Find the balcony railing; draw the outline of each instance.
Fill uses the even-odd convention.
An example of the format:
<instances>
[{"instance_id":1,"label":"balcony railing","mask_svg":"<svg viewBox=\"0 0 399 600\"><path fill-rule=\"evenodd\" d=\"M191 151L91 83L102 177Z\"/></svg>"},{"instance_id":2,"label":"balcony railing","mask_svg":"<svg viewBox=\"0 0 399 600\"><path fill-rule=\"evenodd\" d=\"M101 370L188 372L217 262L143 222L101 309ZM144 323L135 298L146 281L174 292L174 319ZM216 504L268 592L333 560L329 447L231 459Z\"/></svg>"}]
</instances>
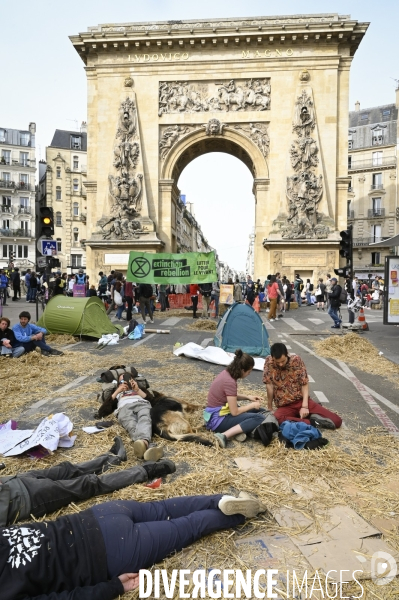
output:
<instances>
[{"instance_id":1,"label":"balcony railing","mask_svg":"<svg viewBox=\"0 0 399 600\"><path fill-rule=\"evenodd\" d=\"M391 238L385 237L375 237L371 236L373 237L363 238L354 238L353 241L353 246L367 246L370 244L379 242L384 241Z\"/></svg>"},{"instance_id":2,"label":"balcony railing","mask_svg":"<svg viewBox=\"0 0 399 600\"><path fill-rule=\"evenodd\" d=\"M10 206L5 205L1 205L1 211L2 213L13 214L12 207Z\"/></svg>"},{"instance_id":3,"label":"balcony railing","mask_svg":"<svg viewBox=\"0 0 399 600\"><path fill-rule=\"evenodd\" d=\"M368 209L368 217L384 217L385 215L385 208L371 208L373 209Z\"/></svg>"},{"instance_id":4,"label":"balcony railing","mask_svg":"<svg viewBox=\"0 0 399 600\"><path fill-rule=\"evenodd\" d=\"M7 237L20 237L31 238L32 236L31 234L31 230L21 229L22 228L16 229L6 229L0 228L0 236Z\"/></svg>"},{"instance_id":5,"label":"balcony railing","mask_svg":"<svg viewBox=\"0 0 399 600\"><path fill-rule=\"evenodd\" d=\"M32 214L31 208L30 207L20 206L18 212L20 214Z\"/></svg>"},{"instance_id":6,"label":"balcony railing","mask_svg":"<svg viewBox=\"0 0 399 600\"><path fill-rule=\"evenodd\" d=\"M28 183L21 181L17 183L16 186L18 190L30 191L32 188L32 186Z\"/></svg>"},{"instance_id":7,"label":"balcony railing","mask_svg":"<svg viewBox=\"0 0 399 600\"><path fill-rule=\"evenodd\" d=\"M35 168L36 164L34 159L27 159L23 160L13 159L9 159L4 157L0 157L0 166L4 165L11 166L15 166L28 167Z\"/></svg>"},{"instance_id":8,"label":"balcony railing","mask_svg":"<svg viewBox=\"0 0 399 600\"><path fill-rule=\"evenodd\" d=\"M7 179L0 179L0 188L7 188L7 189L11 188L15 189L16 185L15 182Z\"/></svg>"},{"instance_id":9,"label":"balcony railing","mask_svg":"<svg viewBox=\"0 0 399 600\"><path fill-rule=\"evenodd\" d=\"M364 159L365 160L353 161L353 159L349 165L348 163L348 170L355 170L373 168L377 168L383 166L395 166L397 160L395 156L388 156L388 157Z\"/></svg>"},{"instance_id":10,"label":"balcony railing","mask_svg":"<svg viewBox=\"0 0 399 600\"><path fill-rule=\"evenodd\" d=\"M381 183L379 184L372 184L370 188L372 190L382 190L384 189L384 185Z\"/></svg>"}]
</instances>

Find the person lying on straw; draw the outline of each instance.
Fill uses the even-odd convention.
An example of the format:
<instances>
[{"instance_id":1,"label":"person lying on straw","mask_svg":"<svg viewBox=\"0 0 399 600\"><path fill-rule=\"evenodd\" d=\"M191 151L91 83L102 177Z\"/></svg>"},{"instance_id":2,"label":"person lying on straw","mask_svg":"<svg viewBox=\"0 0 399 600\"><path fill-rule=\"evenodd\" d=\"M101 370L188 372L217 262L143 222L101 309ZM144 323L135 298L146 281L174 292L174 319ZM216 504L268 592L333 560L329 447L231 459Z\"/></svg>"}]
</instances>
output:
<instances>
[{"instance_id":1,"label":"person lying on straw","mask_svg":"<svg viewBox=\"0 0 399 600\"><path fill-rule=\"evenodd\" d=\"M126 460L126 451L121 438L117 435L109 452L88 461L78 464L73 464L67 461L43 470L32 470L21 474L0 477L0 527L19 521L26 520L31 516L38 518L64 507L72 502L83 501L95 496L113 492L133 484L145 482L175 472L175 466L172 461L148 462L128 469L116 471L103 475L102 473Z\"/></svg>"},{"instance_id":2,"label":"person lying on straw","mask_svg":"<svg viewBox=\"0 0 399 600\"><path fill-rule=\"evenodd\" d=\"M38 600L112 600L138 587L140 569L145 569L165 559L169 554L180 551L201 538L214 532L243 524L246 517L254 517L265 509L258 500L242 492L238 498L220 495L171 498L156 502L141 503L131 500L119 500L96 505L87 510L61 517L54 521L29 523L0 529L0 587L2 600L13 600L25 598L34 598Z\"/></svg>"}]
</instances>

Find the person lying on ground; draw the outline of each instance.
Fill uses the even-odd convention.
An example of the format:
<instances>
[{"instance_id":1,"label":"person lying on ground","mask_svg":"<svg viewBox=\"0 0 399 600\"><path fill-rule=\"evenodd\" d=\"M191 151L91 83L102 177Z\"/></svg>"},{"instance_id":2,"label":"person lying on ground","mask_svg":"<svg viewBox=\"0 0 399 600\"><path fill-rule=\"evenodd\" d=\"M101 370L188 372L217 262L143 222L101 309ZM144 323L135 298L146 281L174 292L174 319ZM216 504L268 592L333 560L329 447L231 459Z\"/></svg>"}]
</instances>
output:
<instances>
[{"instance_id":1,"label":"person lying on ground","mask_svg":"<svg viewBox=\"0 0 399 600\"><path fill-rule=\"evenodd\" d=\"M10 327L10 321L7 317L2 317L0 321L0 339L1 355L10 358L17 358L24 354L25 350L23 346L17 342L14 333Z\"/></svg>"},{"instance_id":2,"label":"person lying on ground","mask_svg":"<svg viewBox=\"0 0 399 600\"><path fill-rule=\"evenodd\" d=\"M214 432L221 447L225 448L227 440L234 437L237 441L244 441L247 435L253 431L264 422L266 416L264 410L260 408L264 398L257 396L250 396L238 395L237 388L237 380L246 378L251 372L255 364L253 357L239 349L235 353L235 357L231 364L214 379L209 390L207 404L203 414L207 429ZM239 406L237 401L250 400L249 404Z\"/></svg>"},{"instance_id":3,"label":"person lying on ground","mask_svg":"<svg viewBox=\"0 0 399 600\"><path fill-rule=\"evenodd\" d=\"M151 404L146 398L148 393L141 389L131 374L125 372L118 377L119 385L111 396L110 403L114 408L116 402L116 409L115 413L121 425L125 428L133 442L133 450L136 457L146 460L157 460L163 457L163 451L161 447L151 444L152 433ZM101 417L106 415L100 408L99 414Z\"/></svg>"},{"instance_id":4,"label":"person lying on ground","mask_svg":"<svg viewBox=\"0 0 399 600\"><path fill-rule=\"evenodd\" d=\"M157 463L149 462L128 469L102 474L111 468L120 465L122 461L126 461L126 451L121 438L117 435L109 452L93 459L79 464L73 464L66 461L47 469L33 470L15 475L0 477L0 526L4 526L28 519L31 515L36 518L40 518L62 508L73 502L83 501L96 496L109 493L137 483L143 483L158 477L163 477L176 471L173 461L164 460Z\"/></svg>"},{"instance_id":5,"label":"person lying on ground","mask_svg":"<svg viewBox=\"0 0 399 600\"><path fill-rule=\"evenodd\" d=\"M46 329L30 323L31 315L28 311L22 311L19 315L19 324L14 325L12 329L18 342L23 346L26 352L30 352L38 348L41 350L41 354L45 356L60 356L64 353L51 347L45 342L45 334L48 333Z\"/></svg>"},{"instance_id":6,"label":"person lying on ground","mask_svg":"<svg viewBox=\"0 0 399 600\"><path fill-rule=\"evenodd\" d=\"M180 497L153 502L141 503L131 500L112 501L96 505L87 510L60 517L54 521L28 523L23 525L0 528L0 587L2 600L24 600L30 598L37 600L112 600L138 587L138 574L141 569L147 569L162 561L171 553L178 552L205 536L218 531L235 527L244 523L246 517L251 518L266 510L258 500L241 491L238 498L223 495Z\"/></svg>"},{"instance_id":7,"label":"person lying on ground","mask_svg":"<svg viewBox=\"0 0 399 600\"><path fill-rule=\"evenodd\" d=\"M309 396L309 381L305 365L300 357L296 355L288 355L287 347L282 343L274 343L271 348L271 354L265 360L263 381L266 385L268 405L269 410L273 410L273 404L278 408L273 412L279 424L286 420L301 421L314 426L330 429L340 428L342 420L339 416L313 401Z\"/></svg>"}]
</instances>

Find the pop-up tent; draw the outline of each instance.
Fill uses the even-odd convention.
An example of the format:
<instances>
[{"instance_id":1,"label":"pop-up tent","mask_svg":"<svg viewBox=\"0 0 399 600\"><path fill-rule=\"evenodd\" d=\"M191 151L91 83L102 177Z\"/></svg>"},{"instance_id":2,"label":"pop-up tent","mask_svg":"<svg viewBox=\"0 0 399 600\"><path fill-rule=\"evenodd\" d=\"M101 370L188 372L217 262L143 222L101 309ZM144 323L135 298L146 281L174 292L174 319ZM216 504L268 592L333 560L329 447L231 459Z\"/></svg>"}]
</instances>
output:
<instances>
[{"instance_id":1,"label":"pop-up tent","mask_svg":"<svg viewBox=\"0 0 399 600\"><path fill-rule=\"evenodd\" d=\"M259 315L250 305L235 303L229 309L223 316L218 326L214 339L215 346L219 347L228 352L234 352L237 348L251 355L264 357L270 354L268 334L265 326Z\"/></svg>"},{"instance_id":2,"label":"pop-up tent","mask_svg":"<svg viewBox=\"0 0 399 600\"><path fill-rule=\"evenodd\" d=\"M45 328L50 333L80 335L101 338L103 334L118 333L122 333L122 327L113 325L107 315L104 304L98 297L81 298L75 297L66 297L61 295L57 295L50 300L47 305L45 310L37 323L40 326Z\"/></svg>"}]
</instances>

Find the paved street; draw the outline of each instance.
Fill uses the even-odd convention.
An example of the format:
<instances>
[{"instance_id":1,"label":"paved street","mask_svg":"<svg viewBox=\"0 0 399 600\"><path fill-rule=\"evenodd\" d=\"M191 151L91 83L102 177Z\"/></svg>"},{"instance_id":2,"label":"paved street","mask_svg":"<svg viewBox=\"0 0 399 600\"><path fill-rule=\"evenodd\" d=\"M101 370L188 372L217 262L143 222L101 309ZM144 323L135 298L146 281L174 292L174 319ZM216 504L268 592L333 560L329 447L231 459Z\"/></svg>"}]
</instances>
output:
<instances>
[{"instance_id":1,"label":"paved street","mask_svg":"<svg viewBox=\"0 0 399 600\"><path fill-rule=\"evenodd\" d=\"M283 318L268 324L265 311L260 315L265 320L271 343L280 341L286 344L290 352L298 354L304 359L310 378L310 396L318 400L327 407L337 411L344 419L345 426L361 430L375 426L382 426L395 433L399 433L399 402L397 388L384 377L371 374L340 361L320 357L315 354L312 344L333 334L342 335L341 331L336 333L330 329L332 321L326 312L316 311L314 307L304 307L285 313ZM156 312L154 328L170 329L170 335L147 334L143 340L136 342L125 340L115 347L106 348L101 352L102 359L108 355L111 363L115 363L117 355L128 347L132 348L133 354L136 346L144 344L150 349L163 351L172 349L176 342L184 343L193 342L205 346L213 344L213 332L188 330L187 326L193 321L189 318L169 316ZM368 339L389 359L399 364L399 328L383 325L382 320L382 311L374 311L365 311L370 331L358 334L360 338ZM4 314L12 318L12 323L16 322L18 313L22 310L29 310L35 321L35 305L23 301L11 302L9 307L4 307ZM206 369L216 375L222 367L181 357L181 362L190 365L192 369ZM71 350L94 352L97 345L91 341L83 341L70 347ZM264 390L261 372L253 372L242 385L254 384ZM344 322L346 316L343 309Z\"/></svg>"}]
</instances>

